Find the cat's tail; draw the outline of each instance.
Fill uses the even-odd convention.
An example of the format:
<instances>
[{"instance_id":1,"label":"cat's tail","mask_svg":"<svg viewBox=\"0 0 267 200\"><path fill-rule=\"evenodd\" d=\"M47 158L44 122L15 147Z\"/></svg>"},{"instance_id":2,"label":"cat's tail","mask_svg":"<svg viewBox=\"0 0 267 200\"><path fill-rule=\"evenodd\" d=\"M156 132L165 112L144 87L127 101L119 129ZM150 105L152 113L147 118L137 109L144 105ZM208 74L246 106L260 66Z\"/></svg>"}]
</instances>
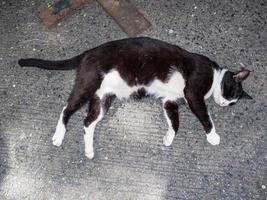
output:
<instances>
[{"instance_id":1,"label":"cat's tail","mask_svg":"<svg viewBox=\"0 0 267 200\"><path fill-rule=\"evenodd\" d=\"M79 67L82 59L84 56L84 54L81 54L70 59L58 61L54 61L38 59L33 58L25 59L20 59L18 62L21 67L26 67L33 66L39 68L50 70L70 70L75 69Z\"/></svg>"}]
</instances>

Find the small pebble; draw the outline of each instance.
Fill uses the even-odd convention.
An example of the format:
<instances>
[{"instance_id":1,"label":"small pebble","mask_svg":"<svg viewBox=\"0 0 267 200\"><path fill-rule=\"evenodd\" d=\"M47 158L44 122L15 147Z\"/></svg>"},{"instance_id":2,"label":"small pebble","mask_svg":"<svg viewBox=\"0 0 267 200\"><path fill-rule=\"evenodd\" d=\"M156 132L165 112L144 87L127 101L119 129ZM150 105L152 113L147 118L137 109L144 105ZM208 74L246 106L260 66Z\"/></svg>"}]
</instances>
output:
<instances>
[{"instance_id":1,"label":"small pebble","mask_svg":"<svg viewBox=\"0 0 267 200\"><path fill-rule=\"evenodd\" d=\"M174 32L171 28L168 32L169 34L173 34Z\"/></svg>"},{"instance_id":2,"label":"small pebble","mask_svg":"<svg viewBox=\"0 0 267 200\"><path fill-rule=\"evenodd\" d=\"M266 186L264 185L262 185L262 189L266 189Z\"/></svg>"}]
</instances>

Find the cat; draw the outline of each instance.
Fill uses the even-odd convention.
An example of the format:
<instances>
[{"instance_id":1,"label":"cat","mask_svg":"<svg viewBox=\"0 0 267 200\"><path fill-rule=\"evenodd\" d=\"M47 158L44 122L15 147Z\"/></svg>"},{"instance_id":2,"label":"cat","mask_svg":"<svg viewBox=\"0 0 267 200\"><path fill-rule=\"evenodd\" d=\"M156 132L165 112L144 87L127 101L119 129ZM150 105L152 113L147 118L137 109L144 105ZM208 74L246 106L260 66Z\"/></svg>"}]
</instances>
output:
<instances>
[{"instance_id":1,"label":"cat","mask_svg":"<svg viewBox=\"0 0 267 200\"><path fill-rule=\"evenodd\" d=\"M58 121L55 133L52 139L54 145L61 146L66 130L66 126L71 116L83 105L90 100L88 114L84 121L84 125L85 155L90 159L94 158L93 141L94 131L97 123L101 120L115 98L122 99L126 99L130 98L139 99L148 95L153 96L162 100L164 115L168 124L168 130L163 139L164 146L170 146L179 127L179 122L178 109L180 104L178 103L182 98L188 104L191 110L200 121L204 128L208 142L213 145L218 145L220 142L220 137L216 132L214 124L205 104L206 99L212 96L217 104L224 107L233 105L243 98L248 99L253 99L242 88L242 83L249 75L251 71L243 68L235 73L224 68L219 67L217 63L202 55L189 52L175 45L170 44L163 41L146 37L137 37L118 40L105 43L70 59L59 61L52 61L37 59L20 59L18 63L21 67L28 66L34 66L40 68L51 70L67 70L76 69L77 73L74 87L69 97L67 105L63 108Z\"/></svg>"}]
</instances>

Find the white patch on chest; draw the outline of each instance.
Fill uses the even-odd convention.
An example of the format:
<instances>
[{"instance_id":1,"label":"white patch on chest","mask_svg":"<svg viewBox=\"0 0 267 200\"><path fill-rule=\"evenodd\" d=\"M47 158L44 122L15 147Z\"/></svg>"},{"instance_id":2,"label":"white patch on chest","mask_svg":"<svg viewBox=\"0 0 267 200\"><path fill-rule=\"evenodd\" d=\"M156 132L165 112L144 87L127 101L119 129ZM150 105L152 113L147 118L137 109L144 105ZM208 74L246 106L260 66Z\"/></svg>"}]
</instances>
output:
<instances>
[{"instance_id":1,"label":"white patch on chest","mask_svg":"<svg viewBox=\"0 0 267 200\"><path fill-rule=\"evenodd\" d=\"M213 69L213 80L212 85L210 89L206 94L204 97L204 99L208 99L213 93L216 87L218 87L219 83L220 85L220 81L219 79L220 73L215 69Z\"/></svg>"},{"instance_id":2,"label":"white patch on chest","mask_svg":"<svg viewBox=\"0 0 267 200\"><path fill-rule=\"evenodd\" d=\"M170 100L176 100L177 98L181 98L185 97L183 91L185 86L185 82L182 76L179 72L173 72L167 82L165 83L161 81L156 79L152 81L149 85L143 85L129 86L121 77L118 71L114 70L105 75L100 87L97 91L96 93L101 99L105 94L110 93L112 93L116 95L119 99L129 98L130 95L135 92L139 89L144 88L147 92L149 94L153 95L158 98L160 97L163 98Z\"/></svg>"}]
</instances>

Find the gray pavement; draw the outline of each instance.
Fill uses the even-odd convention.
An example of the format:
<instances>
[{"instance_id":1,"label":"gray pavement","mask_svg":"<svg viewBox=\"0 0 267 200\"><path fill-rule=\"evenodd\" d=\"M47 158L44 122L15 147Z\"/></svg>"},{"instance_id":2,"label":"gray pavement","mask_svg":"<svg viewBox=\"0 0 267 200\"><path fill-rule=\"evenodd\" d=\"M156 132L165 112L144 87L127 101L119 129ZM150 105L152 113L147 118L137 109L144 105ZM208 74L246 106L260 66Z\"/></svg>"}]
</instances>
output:
<instances>
[{"instance_id":1,"label":"gray pavement","mask_svg":"<svg viewBox=\"0 0 267 200\"><path fill-rule=\"evenodd\" d=\"M181 122L179 131L171 147L163 147L162 138L167 130L166 122L163 116L160 102L152 99L145 99L140 102L115 102L105 118L97 127L95 135L95 159L89 160L84 156L83 125L82 121L86 114L86 106L72 117L63 145L59 148L52 145L51 139L60 113L71 90L75 76L75 71L47 71L35 68L20 68L17 63L18 59L24 57L36 57L52 59L65 59L107 41L127 37L97 3L92 3L53 29L46 29L37 16L38 7L50 1L35 0L9 0L0 2L0 158L0 200L30 199L103 200L144 200L173 199L213 200L266 199L267 184L266 119L267 96L266 81L266 19L267 3L263 0L242 0L238 1L226 0L187 1L163 0L157 1L135 0L136 5L145 12L146 17L151 21L153 28L147 31L143 35L161 39L178 45L188 50L206 55L220 64L234 70L245 67L254 71L243 86L253 96L253 100L239 102L236 106L229 108L219 108L211 99L208 103L218 132L221 136L221 143L218 147L208 144L203 130L199 122L186 105L180 109Z\"/></svg>"}]
</instances>

